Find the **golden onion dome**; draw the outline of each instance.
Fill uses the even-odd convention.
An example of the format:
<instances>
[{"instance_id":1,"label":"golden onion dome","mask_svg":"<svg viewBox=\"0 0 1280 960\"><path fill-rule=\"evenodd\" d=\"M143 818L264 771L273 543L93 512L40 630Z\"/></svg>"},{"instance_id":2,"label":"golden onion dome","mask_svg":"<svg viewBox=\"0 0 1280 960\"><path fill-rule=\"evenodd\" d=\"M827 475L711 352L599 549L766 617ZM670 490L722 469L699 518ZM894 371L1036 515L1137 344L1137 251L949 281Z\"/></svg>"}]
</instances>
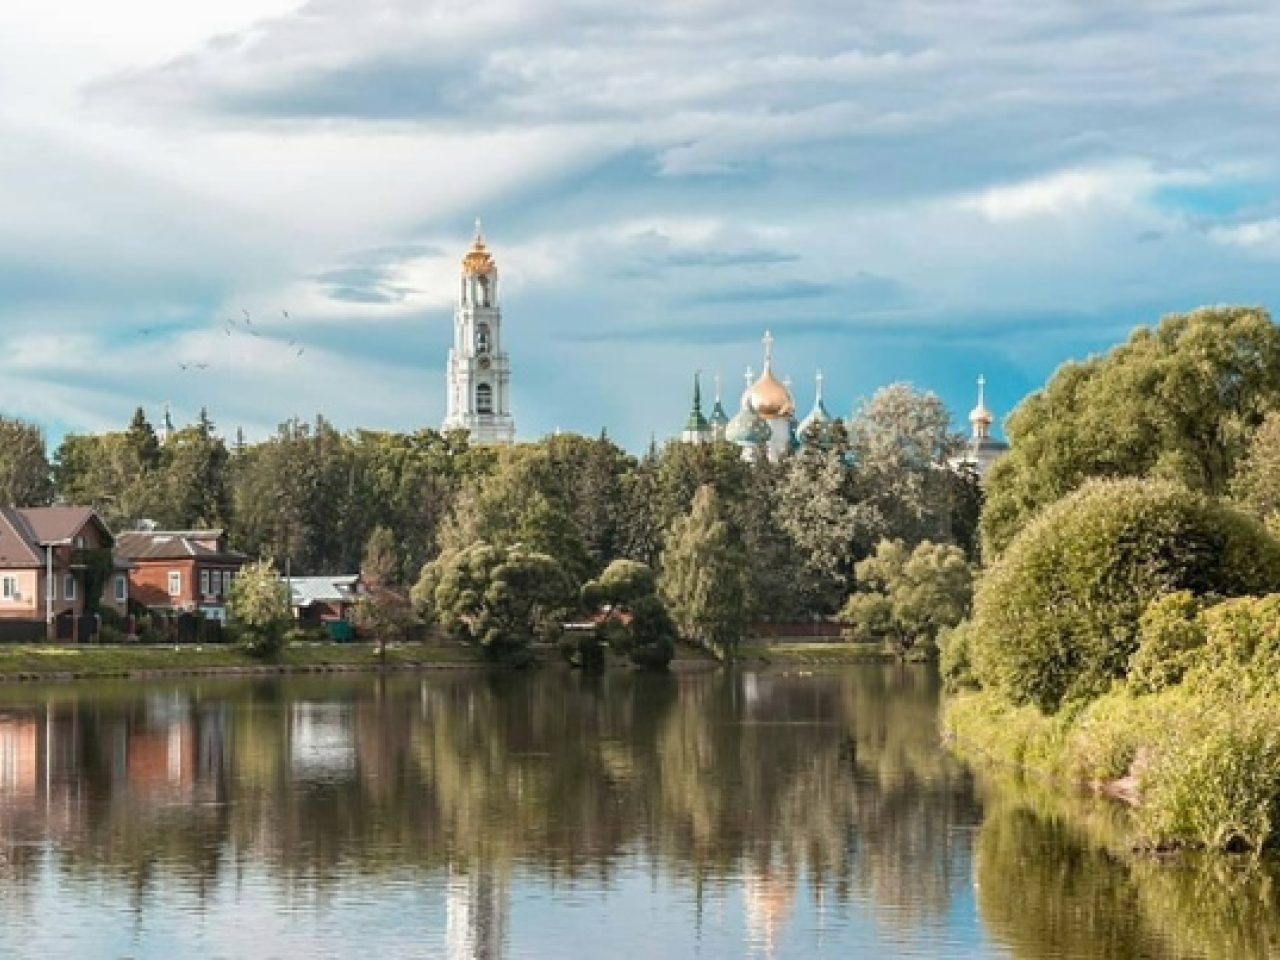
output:
<instances>
[{"instance_id":1,"label":"golden onion dome","mask_svg":"<svg viewBox=\"0 0 1280 960\"><path fill-rule=\"evenodd\" d=\"M978 398L976 406L972 409L969 415L969 422L975 426L982 425L989 427L994 421L994 416L985 404L985 377L980 375L977 381L978 387Z\"/></svg>"},{"instance_id":2,"label":"golden onion dome","mask_svg":"<svg viewBox=\"0 0 1280 960\"><path fill-rule=\"evenodd\" d=\"M759 415L766 418L791 417L794 413L794 403L788 388L774 376L767 362L762 373L748 389L744 397L744 404L749 399L752 406Z\"/></svg>"},{"instance_id":3,"label":"golden onion dome","mask_svg":"<svg viewBox=\"0 0 1280 960\"><path fill-rule=\"evenodd\" d=\"M461 264L464 275L469 276L491 275L496 273L496 264L491 253L487 249L482 236L480 222L477 218L476 225L476 232L472 246L463 258Z\"/></svg>"}]
</instances>

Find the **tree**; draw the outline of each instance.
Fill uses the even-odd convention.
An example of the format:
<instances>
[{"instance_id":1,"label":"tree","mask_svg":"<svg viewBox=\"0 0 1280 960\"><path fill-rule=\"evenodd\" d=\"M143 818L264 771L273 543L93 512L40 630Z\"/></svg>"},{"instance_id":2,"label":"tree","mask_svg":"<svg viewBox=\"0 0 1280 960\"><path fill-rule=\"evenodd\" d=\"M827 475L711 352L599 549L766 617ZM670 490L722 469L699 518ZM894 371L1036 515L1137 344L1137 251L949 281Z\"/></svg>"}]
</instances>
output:
<instances>
[{"instance_id":1,"label":"tree","mask_svg":"<svg viewBox=\"0 0 1280 960\"><path fill-rule=\"evenodd\" d=\"M388 527L379 525L373 531L367 540L360 570L362 579L367 585L388 586L398 585L401 579L401 563L394 532Z\"/></svg>"},{"instance_id":2,"label":"tree","mask_svg":"<svg viewBox=\"0 0 1280 960\"><path fill-rule=\"evenodd\" d=\"M697 490L689 514L675 520L666 537L659 583L660 593L683 636L710 649L723 659L732 659L747 625L750 602L750 563L739 537L722 516L716 489L707 483Z\"/></svg>"},{"instance_id":3,"label":"tree","mask_svg":"<svg viewBox=\"0 0 1280 960\"><path fill-rule=\"evenodd\" d=\"M901 540L879 543L874 555L858 563L855 569L857 591L850 596L839 616L852 640L890 643L903 656L919 643L935 643L940 631L957 625L967 615L972 595L972 573L963 550L957 546L922 542L910 551Z\"/></svg>"},{"instance_id":4,"label":"tree","mask_svg":"<svg viewBox=\"0 0 1280 960\"><path fill-rule=\"evenodd\" d=\"M155 518L165 527L181 529L227 527L231 519L231 494L230 455L222 439L215 435L213 423L202 408L196 424L176 431L161 450L157 488L162 491L163 502Z\"/></svg>"},{"instance_id":5,"label":"tree","mask_svg":"<svg viewBox=\"0 0 1280 960\"><path fill-rule=\"evenodd\" d=\"M969 651L976 681L1016 704L1031 703L1050 714L1070 700L1088 700L1105 691L1113 680L1125 678L1139 644L1140 620L1149 603L1162 594L1186 589L1193 596L1217 595L1226 598L1280 589L1280 545L1254 518L1168 480L1093 480L1043 511L1017 536L977 583Z\"/></svg>"},{"instance_id":6,"label":"tree","mask_svg":"<svg viewBox=\"0 0 1280 960\"><path fill-rule=\"evenodd\" d=\"M555 558L518 546L499 546L481 542L456 550L449 550L424 567L411 595L415 608L427 619L440 625L458 639L479 645L488 659L519 664L529 661L528 646L534 639L555 640L565 615L575 598L576 587Z\"/></svg>"},{"instance_id":7,"label":"tree","mask_svg":"<svg viewBox=\"0 0 1280 960\"><path fill-rule=\"evenodd\" d=\"M1232 497L1244 508L1271 526L1280 515L1280 410L1268 414L1254 435L1247 451L1231 484Z\"/></svg>"},{"instance_id":8,"label":"tree","mask_svg":"<svg viewBox=\"0 0 1280 960\"><path fill-rule=\"evenodd\" d=\"M414 610L407 591L374 582L366 586L365 591L354 606L354 625L364 634L373 638L380 659L384 659L388 645L410 639L420 622Z\"/></svg>"},{"instance_id":9,"label":"tree","mask_svg":"<svg viewBox=\"0 0 1280 960\"><path fill-rule=\"evenodd\" d=\"M286 584L280 578L270 560L264 559L245 565L234 579L227 599L228 617L239 640L252 655L264 658L274 657L283 648L285 632L292 620L291 601Z\"/></svg>"},{"instance_id":10,"label":"tree","mask_svg":"<svg viewBox=\"0 0 1280 960\"><path fill-rule=\"evenodd\" d=\"M639 561L620 559L612 562L598 578L587 583L582 590L582 604L589 612L604 612L602 631L611 647L630 658L637 665L657 669L665 669L674 655L675 625L657 592L657 581L652 569Z\"/></svg>"},{"instance_id":11,"label":"tree","mask_svg":"<svg viewBox=\"0 0 1280 960\"><path fill-rule=\"evenodd\" d=\"M854 545L858 554L866 556L880 538L902 539L911 545L925 540L951 542L950 520L952 504L949 488L949 461L961 450L963 439L950 429L950 414L936 393L920 391L905 383L896 383L880 389L853 415L849 423L850 449L853 463L855 498L863 507L862 533L871 539Z\"/></svg>"},{"instance_id":12,"label":"tree","mask_svg":"<svg viewBox=\"0 0 1280 960\"><path fill-rule=\"evenodd\" d=\"M21 507L34 507L47 505L51 501L53 490L50 465L47 458L44 436L38 426L0 415L0 504Z\"/></svg>"},{"instance_id":13,"label":"tree","mask_svg":"<svg viewBox=\"0 0 1280 960\"><path fill-rule=\"evenodd\" d=\"M859 529L865 524L866 514L853 500L853 476L844 454L838 450L813 445L804 447L786 462L780 483L776 521L795 546L801 558L801 565L791 585L808 612L832 613L837 609L849 589L854 559L853 544L866 535Z\"/></svg>"},{"instance_id":14,"label":"tree","mask_svg":"<svg viewBox=\"0 0 1280 960\"><path fill-rule=\"evenodd\" d=\"M1177 480L1193 490L1216 496L1225 494L1252 437L1268 412L1280 406L1280 331L1263 308L1213 307L1165 317L1154 329L1138 327L1127 341L1105 354L1060 367L1046 386L1023 401L1005 423L1012 450L994 463L986 479L986 499L981 524L984 557L995 559L1034 513L1080 486L1088 478L1153 477Z\"/></svg>"}]
</instances>

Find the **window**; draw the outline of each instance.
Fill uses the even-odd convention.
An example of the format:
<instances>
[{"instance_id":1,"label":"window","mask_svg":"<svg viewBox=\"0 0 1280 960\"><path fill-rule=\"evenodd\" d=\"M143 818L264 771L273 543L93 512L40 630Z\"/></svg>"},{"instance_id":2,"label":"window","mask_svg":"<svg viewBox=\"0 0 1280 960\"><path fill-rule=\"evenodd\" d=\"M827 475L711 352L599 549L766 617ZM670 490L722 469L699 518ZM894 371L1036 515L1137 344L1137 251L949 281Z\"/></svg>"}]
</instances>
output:
<instances>
[{"instance_id":1,"label":"window","mask_svg":"<svg viewBox=\"0 0 1280 960\"><path fill-rule=\"evenodd\" d=\"M7 575L0 579L0 598L16 601L21 599L18 584L18 577Z\"/></svg>"},{"instance_id":2,"label":"window","mask_svg":"<svg viewBox=\"0 0 1280 960\"><path fill-rule=\"evenodd\" d=\"M478 354L486 354L489 350L489 329L487 324L480 324L477 328L476 342Z\"/></svg>"},{"instance_id":3,"label":"window","mask_svg":"<svg viewBox=\"0 0 1280 960\"><path fill-rule=\"evenodd\" d=\"M127 600L127 577L121 573L115 576L114 591L114 598L117 603L125 603Z\"/></svg>"},{"instance_id":4,"label":"window","mask_svg":"<svg viewBox=\"0 0 1280 960\"><path fill-rule=\"evenodd\" d=\"M476 408L478 413L485 414L492 414L493 410L493 390L491 385L483 383L476 386Z\"/></svg>"},{"instance_id":5,"label":"window","mask_svg":"<svg viewBox=\"0 0 1280 960\"><path fill-rule=\"evenodd\" d=\"M71 601L75 600L75 578L73 574L66 574L64 577L63 596L65 601Z\"/></svg>"},{"instance_id":6,"label":"window","mask_svg":"<svg viewBox=\"0 0 1280 960\"><path fill-rule=\"evenodd\" d=\"M210 572L207 568L200 571L200 593L203 595L207 595L211 592L210 587Z\"/></svg>"},{"instance_id":7,"label":"window","mask_svg":"<svg viewBox=\"0 0 1280 960\"><path fill-rule=\"evenodd\" d=\"M168 575L168 592L171 597L177 597L181 595L182 591L182 576L180 571L170 571Z\"/></svg>"}]
</instances>

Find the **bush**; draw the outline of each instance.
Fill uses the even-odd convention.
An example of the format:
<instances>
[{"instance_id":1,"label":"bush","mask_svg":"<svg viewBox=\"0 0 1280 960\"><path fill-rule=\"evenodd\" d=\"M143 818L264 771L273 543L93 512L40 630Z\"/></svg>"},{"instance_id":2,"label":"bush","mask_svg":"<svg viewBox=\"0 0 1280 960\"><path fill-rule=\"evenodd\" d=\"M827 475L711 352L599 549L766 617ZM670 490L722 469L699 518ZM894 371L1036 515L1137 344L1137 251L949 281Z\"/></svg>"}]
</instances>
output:
<instances>
[{"instance_id":1,"label":"bush","mask_svg":"<svg viewBox=\"0 0 1280 960\"><path fill-rule=\"evenodd\" d=\"M1129 663L1129 685L1137 693L1153 693L1180 682L1195 660L1197 651L1204 646L1206 638L1204 624L1200 617L1201 602L1188 591L1178 591L1157 597L1149 604L1140 621L1138 647Z\"/></svg>"},{"instance_id":2,"label":"bush","mask_svg":"<svg viewBox=\"0 0 1280 960\"><path fill-rule=\"evenodd\" d=\"M1162 717L1141 778L1142 802L1137 811L1139 825L1152 843L1192 842L1217 849L1243 846L1258 852L1276 836L1280 793L1280 730L1275 721L1280 702L1273 698L1259 698L1241 702L1234 698L1226 700L1175 690L1160 695Z\"/></svg>"},{"instance_id":3,"label":"bush","mask_svg":"<svg viewBox=\"0 0 1280 960\"><path fill-rule=\"evenodd\" d=\"M1149 603L1161 594L1176 591L1227 596L1266 592L1280 585L1280 544L1260 524L1239 512L1170 482L1143 480L1092 481L1037 515L979 581L975 597L970 653L975 677L981 685L998 691L1014 704L1034 704L1051 714L1069 700L1086 702L1105 692L1114 680L1124 678L1139 643L1139 622Z\"/></svg>"}]
</instances>

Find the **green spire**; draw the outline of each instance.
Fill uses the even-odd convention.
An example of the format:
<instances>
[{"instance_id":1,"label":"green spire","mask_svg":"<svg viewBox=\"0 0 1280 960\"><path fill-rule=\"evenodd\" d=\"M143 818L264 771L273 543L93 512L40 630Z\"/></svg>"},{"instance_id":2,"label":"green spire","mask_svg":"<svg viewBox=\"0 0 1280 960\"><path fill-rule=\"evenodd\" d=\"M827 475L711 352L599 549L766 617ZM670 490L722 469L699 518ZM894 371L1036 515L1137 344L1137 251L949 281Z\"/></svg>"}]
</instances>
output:
<instances>
[{"instance_id":1,"label":"green spire","mask_svg":"<svg viewBox=\"0 0 1280 960\"><path fill-rule=\"evenodd\" d=\"M700 371L695 371L692 408L685 426L685 433L705 434L710 429L709 424L702 412L701 406Z\"/></svg>"}]
</instances>

